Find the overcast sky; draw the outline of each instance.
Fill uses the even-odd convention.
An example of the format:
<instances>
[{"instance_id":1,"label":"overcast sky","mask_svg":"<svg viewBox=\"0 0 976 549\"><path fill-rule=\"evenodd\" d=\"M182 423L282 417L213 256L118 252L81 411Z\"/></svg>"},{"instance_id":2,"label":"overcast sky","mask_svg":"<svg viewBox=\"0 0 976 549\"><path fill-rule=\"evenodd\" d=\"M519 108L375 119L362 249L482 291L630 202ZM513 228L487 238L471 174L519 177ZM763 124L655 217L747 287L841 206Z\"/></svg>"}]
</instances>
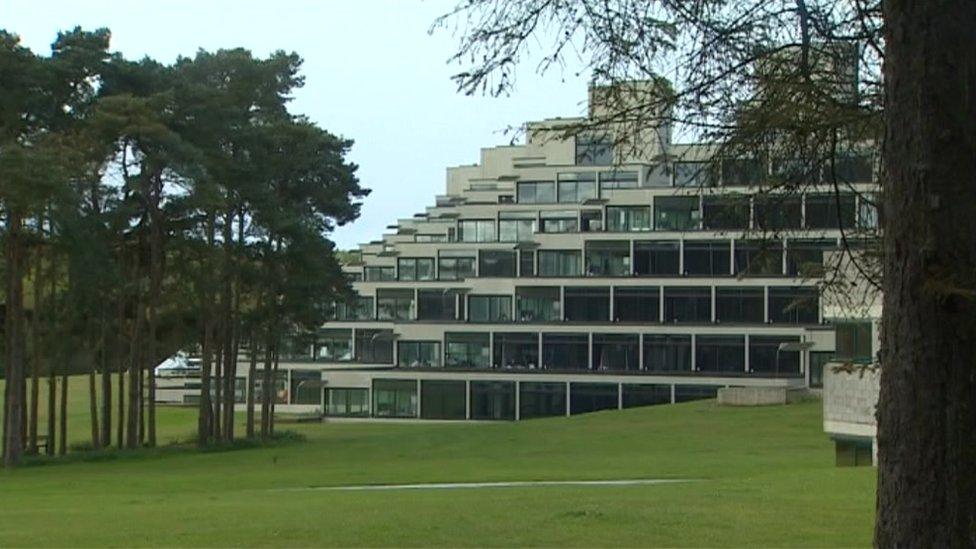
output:
<instances>
[{"instance_id":1,"label":"overcast sky","mask_svg":"<svg viewBox=\"0 0 976 549\"><path fill-rule=\"evenodd\" d=\"M506 98L468 97L457 94L450 76L458 68L445 64L457 44L450 30L427 35L434 18L450 9L455 0L347 0L343 1L247 0L86 1L0 0L0 27L20 35L27 46L46 55L57 31L79 25L87 29L107 26L112 32L112 49L132 58L147 56L170 63L179 55L190 56L199 49L246 47L262 57L275 50L296 51L304 60L305 85L295 96L291 112L305 114L327 130L356 141L350 158L360 166L359 179L374 192L365 201L360 220L337 230L333 237L343 250L379 237L389 224L420 211L445 189L445 167L478 162L479 148L508 143L505 128L544 117L581 115L585 108L586 78L569 69L539 77L528 65L519 76L515 93Z\"/></svg>"}]
</instances>

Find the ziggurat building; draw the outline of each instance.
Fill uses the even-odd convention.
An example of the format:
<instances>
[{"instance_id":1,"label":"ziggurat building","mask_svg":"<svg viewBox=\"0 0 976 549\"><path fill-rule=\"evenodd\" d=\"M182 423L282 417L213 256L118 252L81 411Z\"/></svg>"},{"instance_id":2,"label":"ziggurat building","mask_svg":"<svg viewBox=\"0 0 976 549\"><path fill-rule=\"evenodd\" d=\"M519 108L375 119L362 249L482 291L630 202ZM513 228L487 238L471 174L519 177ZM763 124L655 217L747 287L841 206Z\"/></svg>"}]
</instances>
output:
<instances>
[{"instance_id":1,"label":"ziggurat building","mask_svg":"<svg viewBox=\"0 0 976 549\"><path fill-rule=\"evenodd\" d=\"M672 143L669 128L656 128L644 146L617 152L610 137L584 134L566 138L560 128L584 119L553 119L526 125L524 144L482 149L479 164L447 169L447 191L422 213L397 221L381 239L360 246L361 260L344 266L358 297L341 306L312 342L300 343L281 357L291 405L320 407L326 416L443 419L523 419L715 397L718 388L734 386L800 388L819 387L823 365L835 355L835 313L818 290L817 269L839 244L841 231L874 226L877 213L857 195L876 188L870 158L849 158L837 168L850 194L813 181L801 194L760 193L756 182L777 169L773 162L731 160L714 167L709 145Z\"/></svg>"}]
</instances>

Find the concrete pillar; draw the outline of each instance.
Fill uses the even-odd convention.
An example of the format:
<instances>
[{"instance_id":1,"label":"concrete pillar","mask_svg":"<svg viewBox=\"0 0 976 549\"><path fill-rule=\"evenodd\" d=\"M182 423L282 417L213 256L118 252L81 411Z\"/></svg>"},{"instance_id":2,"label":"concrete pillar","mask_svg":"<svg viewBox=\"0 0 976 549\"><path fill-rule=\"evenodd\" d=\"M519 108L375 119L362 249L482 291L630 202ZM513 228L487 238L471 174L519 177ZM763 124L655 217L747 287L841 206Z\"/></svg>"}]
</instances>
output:
<instances>
[{"instance_id":1,"label":"concrete pillar","mask_svg":"<svg viewBox=\"0 0 976 549\"><path fill-rule=\"evenodd\" d=\"M623 408L623 396L622 392L623 392L622 386L623 384L618 382L617 386L618 392L618 410L622 410Z\"/></svg>"},{"instance_id":2,"label":"concrete pillar","mask_svg":"<svg viewBox=\"0 0 976 549\"><path fill-rule=\"evenodd\" d=\"M416 417L419 418L421 417L422 397L422 393L421 380L417 378L416 382L417 390L417 404Z\"/></svg>"},{"instance_id":3,"label":"concrete pillar","mask_svg":"<svg viewBox=\"0 0 976 549\"><path fill-rule=\"evenodd\" d=\"M465 380L465 419L471 419L471 393L470 380Z\"/></svg>"},{"instance_id":4,"label":"concrete pillar","mask_svg":"<svg viewBox=\"0 0 976 549\"><path fill-rule=\"evenodd\" d=\"M515 382L515 411L514 409L515 414L514 416L516 421L520 421L520 383L517 379Z\"/></svg>"},{"instance_id":5,"label":"concrete pillar","mask_svg":"<svg viewBox=\"0 0 976 549\"><path fill-rule=\"evenodd\" d=\"M565 383L566 399L565 403L566 407L565 411L566 413L566 417L570 417L571 413L571 385L570 381Z\"/></svg>"}]
</instances>

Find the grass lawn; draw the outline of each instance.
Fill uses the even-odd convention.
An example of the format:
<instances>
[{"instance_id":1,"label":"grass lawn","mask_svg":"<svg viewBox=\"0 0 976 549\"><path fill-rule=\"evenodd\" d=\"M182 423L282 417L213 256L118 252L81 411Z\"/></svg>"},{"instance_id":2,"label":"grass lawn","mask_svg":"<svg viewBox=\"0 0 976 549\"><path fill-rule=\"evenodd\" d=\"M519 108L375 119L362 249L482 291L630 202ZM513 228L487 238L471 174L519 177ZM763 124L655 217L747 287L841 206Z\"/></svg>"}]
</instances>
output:
<instances>
[{"instance_id":1,"label":"grass lawn","mask_svg":"<svg viewBox=\"0 0 976 549\"><path fill-rule=\"evenodd\" d=\"M822 432L820 402L761 408L718 408L712 400L690 403L513 423L336 423L284 425L307 436L308 441L265 448L225 452L162 451L121 460L26 467L0 475L0 546L185 545L208 546L375 546L382 545L501 546L524 545L565 546L868 546L871 541L876 478L874 468L834 468L831 443ZM354 484L639 478L685 478L696 482L664 485L575 487L566 486L471 489L340 492L303 488ZM161 439L190 433L195 417L191 409L160 408ZM87 393L78 389L72 407L72 439L87 437Z\"/></svg>"}]
</instances>

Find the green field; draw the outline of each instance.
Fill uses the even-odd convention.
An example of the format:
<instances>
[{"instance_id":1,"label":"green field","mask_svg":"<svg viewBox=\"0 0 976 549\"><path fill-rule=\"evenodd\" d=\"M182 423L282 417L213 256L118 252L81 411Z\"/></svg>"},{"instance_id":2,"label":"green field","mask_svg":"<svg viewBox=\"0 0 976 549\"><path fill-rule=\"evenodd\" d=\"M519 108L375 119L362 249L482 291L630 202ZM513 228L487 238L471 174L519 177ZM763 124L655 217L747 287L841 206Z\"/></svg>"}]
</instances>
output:
<instances>
[{"instance_id":1,"label":"green field","mask_svg":"<svg viewBox=\"0 0 976 549\"><path fill-rule=\"evenodd\" d=\"M750 409L718 408L710 401L514 423L334 423L285 425L308 439L275 447L224 452L162 451L119 460L26 467L0 475L0 546L185 545L208 546L421 546L564 546L865 546L871 543L875 484L874 468L834 468L831 443L821 431L820 402ZM313 487L366 484L535 480L626 479L644 478L697 479L688 483L642 486L545 487L347 492L307 489ZM162 439L190 434L195 419L191 410L160 409ZM72 439L87 437L85 393L78 389L72 403Z\"/></svg>"}]
</instances>

